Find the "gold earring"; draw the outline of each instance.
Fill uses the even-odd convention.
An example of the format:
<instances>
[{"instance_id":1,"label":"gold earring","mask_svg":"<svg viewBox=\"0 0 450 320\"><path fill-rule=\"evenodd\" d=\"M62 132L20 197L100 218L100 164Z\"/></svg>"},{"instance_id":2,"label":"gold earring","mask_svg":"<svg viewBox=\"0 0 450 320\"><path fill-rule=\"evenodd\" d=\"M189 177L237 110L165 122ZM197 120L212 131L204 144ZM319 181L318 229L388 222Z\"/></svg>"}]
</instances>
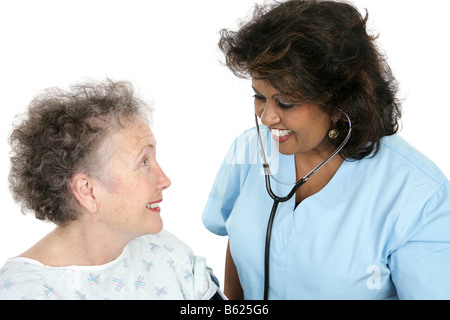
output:
<instances>
[{"instance_id":1,"label":"gold earring","mask_svg":"<svg viewBox=\"0 0 450 320\"><path fill-rule=\"evenodd\" d=\"M329 131L328 136L331 139L336 139L339 135L339 131L337 129L333 129Z\"/></svg>"}]
</instances>

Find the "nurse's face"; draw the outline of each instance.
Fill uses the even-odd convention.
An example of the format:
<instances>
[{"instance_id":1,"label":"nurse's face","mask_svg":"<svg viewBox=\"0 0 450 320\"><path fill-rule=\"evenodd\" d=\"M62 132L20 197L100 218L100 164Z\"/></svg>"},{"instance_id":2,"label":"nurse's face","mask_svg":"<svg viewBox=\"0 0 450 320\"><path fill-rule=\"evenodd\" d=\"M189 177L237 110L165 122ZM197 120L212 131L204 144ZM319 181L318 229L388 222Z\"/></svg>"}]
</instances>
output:
<instances>
[{"instance_id":1,"label":"nurse's face","mask_svg":"<svg viewBox=\"0 0 450 320\"><path fill-rule=\"evenodd\" d=\"M108 167L108 175L111 181L111 185L103 187L98 193L102 223L105 229L134 237L150 233L158 233L163 227L159 206L162 199L162 191L170 186L170 181L160 167L156 160L156 141L150 128L143 120L138 118L134 124L126 123L126 127L116 131L111 136L112 153Z\"/></svg>"},{"instance_id":2,"label":"nurse's face","mask_svg":"<svg viewBox=\"0 0 450 320\"><path fill-rule=\"evenodd\" d=\"M330 116L318 107L319 106L304 103L294 104L288 100L278 91L265 80L257 79L253 79L252 84L255 94L255 111L264 125L268 126L271 131L273 139L279 143L279 149L280 153L288 155L292 154L323 153L329 153L329 150L333 148L327 137L332 122Z\"/></svg>"}]
</instances>

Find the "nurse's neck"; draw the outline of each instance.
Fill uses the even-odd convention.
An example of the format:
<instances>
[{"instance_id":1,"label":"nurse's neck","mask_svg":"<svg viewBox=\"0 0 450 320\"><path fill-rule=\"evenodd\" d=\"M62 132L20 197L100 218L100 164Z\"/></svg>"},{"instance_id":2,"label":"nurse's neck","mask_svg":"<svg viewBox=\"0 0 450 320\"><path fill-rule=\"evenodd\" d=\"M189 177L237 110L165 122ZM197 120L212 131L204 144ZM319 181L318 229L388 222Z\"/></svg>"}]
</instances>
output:
<instances>
[{"instance_id":1,"label":"nurse's neck","mask_svg":"<svg viewBox=\"0 0 450 320\"><path fill-rule=\"evenodd\" d=\"M339 154L338 154L317 171L315 175L308 179L308 180L296 193L295 208L305 199L319 192L330 182L340 167L344 160ZM312 170L326 159L332 151L325 156L317 154L313 156L302 154L295 154L296 181L307 175Z\"/></svg>"}]
</instances>

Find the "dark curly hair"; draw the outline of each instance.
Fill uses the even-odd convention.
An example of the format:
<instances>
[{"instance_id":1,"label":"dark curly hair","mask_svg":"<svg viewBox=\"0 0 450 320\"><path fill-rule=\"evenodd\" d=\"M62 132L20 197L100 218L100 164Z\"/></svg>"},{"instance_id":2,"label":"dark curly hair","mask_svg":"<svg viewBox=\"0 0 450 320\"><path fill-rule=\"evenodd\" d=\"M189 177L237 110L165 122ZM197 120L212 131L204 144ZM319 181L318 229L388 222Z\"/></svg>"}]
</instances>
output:
<instances>
[{"instance_id":1,"label":"dark curly hair","mask_svg":"<svg viewBox=\"0 0 450 320\"><path fill-rule=\"evenodd\" d=\"M111 153L108 135L111 129L125 126L126 121L132 121L138 116L149 123L150 106L135 96L132 86L129 82L115 82L108 79L104 82L92 81L71 86L69 91L53 88L48 89L33 99L19 123L14 125L9 141L12 147L11 158L11 167L9 176L10 188L14 198L21 206L23 212L33 211L38 219L50 221L58 225L63 225L77 218L77 203L69 187L70 179L77 173L84 173L105 183L109 183L107 169L108 157Z\"/></svg>"},{"instance_id":2,"label":"dark curly hair","mask_svg":"<svg viewBox=\"0 0 450 320\"><path fill-rule=\"evenodd\" d=\"M343 2L307 0L291 0L286 2L256 6L251 20L241 25L239 31L221 30L219 48L225 53L225 63L236 76L244 78L252 77L266 80L281 93L294 101L312 103L320 106L330 115L336 114L337 107L349 115L353 126L351 138L341 153L344 158L358 160L377 153L381 138L398 132L401 115L400 101L396 98L398 85L384 57L375 44L376 37L369 35L366 30L367 12L364 18L353 5ZM341 112L342 118L334 125L343 133L349 129L345 117ZM341 134L338 139L330 140L336 147L346 135Z\"/></svg>"}]
</instances>

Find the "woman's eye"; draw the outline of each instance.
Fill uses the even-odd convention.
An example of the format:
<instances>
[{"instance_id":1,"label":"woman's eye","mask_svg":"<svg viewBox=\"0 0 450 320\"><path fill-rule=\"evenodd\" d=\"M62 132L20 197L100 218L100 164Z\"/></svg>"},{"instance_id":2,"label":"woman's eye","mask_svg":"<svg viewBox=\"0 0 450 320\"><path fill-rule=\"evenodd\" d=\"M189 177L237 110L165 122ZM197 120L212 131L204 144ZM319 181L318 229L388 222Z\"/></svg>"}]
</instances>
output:
<instances>
[{"instance_id":1,"label":"woman's eye","mask_svg":"<svg viewBox=\"0 0 450 320\"><path fill-rule=\"evenodd\" d=\"M279 108L287 110L293 108L296 104L297 103L293 103L285 102L278 101L276 102ZM254 96L253 94L253 98L259 101L264 102L266 101L266 98L263 96L259 94L255 94Z\"/></svg>"},{"instance_id":2,"label":"woman's eye","mask_svg":"<svg viewBox=\"0 0 450 320\"><path fill-rule=\"evenodd\" d=\"M148 168L148 159L146 159L141 162L141 166L147 166Z\"/></svg>"},{"instance_id":3,"label":"woman's eye","mask_svg":"<svg viewBox=\"0 0 450 320\"><path fill-rule=\"evenodd\" d=\"M252 96L254 97L253 98L260 101L264 101L262 102L266 101L265 97L261 95L257 94L256 94Z\"/></svg>"},{"instance_id":4,"label":"woman's eye","mask_svg":"<svg viewBox=\"0 0 450 320\"><path fill-rule=\"evenodd\" d=\"M293 108L296 104L292 103L285 103L278 101L277 104L281 109L289 109Z\"/></svg>"}]
</instances>

